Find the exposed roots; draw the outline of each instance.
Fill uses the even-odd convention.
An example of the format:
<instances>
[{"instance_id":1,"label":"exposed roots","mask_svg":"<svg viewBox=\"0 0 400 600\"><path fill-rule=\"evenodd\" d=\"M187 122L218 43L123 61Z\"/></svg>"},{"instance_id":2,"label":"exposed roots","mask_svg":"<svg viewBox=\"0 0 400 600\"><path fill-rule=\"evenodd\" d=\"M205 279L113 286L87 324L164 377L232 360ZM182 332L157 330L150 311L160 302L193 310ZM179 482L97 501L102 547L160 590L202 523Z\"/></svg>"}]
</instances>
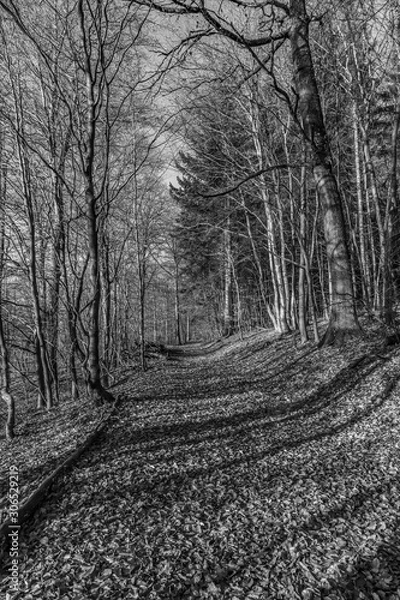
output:
<instances>
[{"instance_id":1,"label":"exposed roots","mask_svg":"<svg viewBox=\"0 0 400 600\"><path fill-rule=\"evenodd\" d=\"M327 329L318 344L319 349L320 348L328 346L333 346L339 348L343 346L348 340L356 338L361 337L362 333L361 328L349 328L337 327L332 324L329 324Z\"/></svg>"}]
</instances>

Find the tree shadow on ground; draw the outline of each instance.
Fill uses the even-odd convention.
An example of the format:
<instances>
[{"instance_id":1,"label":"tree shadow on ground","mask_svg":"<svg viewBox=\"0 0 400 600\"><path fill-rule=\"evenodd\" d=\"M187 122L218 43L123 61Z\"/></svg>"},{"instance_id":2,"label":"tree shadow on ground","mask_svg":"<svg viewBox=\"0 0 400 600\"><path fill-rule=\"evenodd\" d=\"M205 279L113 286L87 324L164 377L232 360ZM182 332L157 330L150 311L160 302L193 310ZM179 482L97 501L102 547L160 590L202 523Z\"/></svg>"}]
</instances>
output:
<instances>
[{"instance_id":1,"label":"tree shadow on ground","mask_svg":"<svg viewBox=\"0 0 400 600\"><path fill-rule=\"evenodd\" d=\"M116 420L106 436L89 450L85 462L101 477L104 472L112 468L115 486L110 485L110 480L104 479L106 485L100 490L93 487L93 497L87 496L87 502L102 505L108 504L118 510L118 501L125 499L134 511L137 500L144 500L143 504L150 513L153 502L157 510L161 505L166 514L184 498L188 501L199 498L202 502L202 490L210 483L207 500L217 516L226 498L219 499L213 490L214 474L222 475L227 489L240 494L241 487L253 485L252 467L260 461L270 465L270 459L282 451L300 450L304 445L317 441L322 449L323 442L360 423L384 404L388 396L382 392L367 400L362 407L342 414L333 415L333 411L343 395L352 391L381 364L377 357L368 357L353 368L345 367L328 382L320 385L300 401L286 404L280 400L274 404L268 398L253 409L240 410L240 405L236 404L236 413L208 418L201 417L201 404L184 419L181 414L184 408L185 396L174 397L169 418L179 419L179 423L167 423L146 427L132 427L132 402L126 401L122 407L120 421ZM366 585L368 569L374 574L374 564L369 557L360 559L351 572L337 586L342 598L358 598L355 591L361 584ZM334 509L296 524L295 528L317 528L322 518L326 523L343 513L345 505L338 502ZM395 562L400 557L395 549L382 544L376 555L395 573ZM369 494L377 490L358 491L350 499L353 507L362 506ZM281 468L279 473L265 471L261 485L267 490L275 478L284 475ZM288 538L288 530L279 524L274 533L273 544L279 544ZM159 460L162 468L154 470L154 475L142 476L141 471ZM177 447L183 460L174 473L170 466ZM265 561L272 556L271 540L265 540L265 547L260 547L259 552L265 554ZM282 439L272 436L273 431L290 424ZM150 400L157 402L165 399L163 391L155 391ZM295 474L290 463L286 466L288 486ZM61 484L52 495L52 501L57 505L57 496L65 492ZM227 440L230 444L230 454L224 454L223 448ZM124 476L127 469L132 473L132 483ZM245 562L250 563L254 557L249 550ZM301 364L297 363L291 374L300 372ZM160 419L159 408L152 418ZM71 514L77 509L71 501ZM189 492L194 481L196 490ZM197 400L198 396L195 389L193 396ZM164 599L173 597L165 593ZM40 514L36 523L36 529L39 523ZM32 532L35 520L30 527ZM393 545L400 541L396 538Z\"/></svg>"},{"instance_id":2,"label":"tree shadow on ground","mask_svg":"<svg viewBox=\"0 0 400 600\"><path fill-rule=\"evenodd\" d=\"M135 395L134 401L138 403L154 399L155 395L159 401L174 399L179 400L195 397L199 399L206 398L211 398L253 391L269 392L275 390L276 382L279 377L284 376L284 381L301 375L303 370L302 360L318 350L314 348L298 356L295 350L293 359L285 349L280 352L275 352L272 360L270 356L267 363L263 353L258 358L256 353L251 356L251 362L245 370L241 360L241 369L239 373L237 363L227 364L223 361L212 364L198 365L194 374L188 372L187 363L181 363L178 367L174 366L173 376L170 381L165 382L162 390L157 390L157 394L145 392Z\"/></svg>"},{"instance_id":3,"label":"tree shadow on ground","mask_svg":"<svg viewBox=\"0 0 400 600\"><path fill-rule=\"evenodd\" d=\"M379 366L380 361L373 356L361 364L358 369L344 368L329 381L322 384L310 394L306 395L302 400L293 402L284 402L279 398L266 398L253 409L242 410L226 416L218 416L203 420L198 414L194 420L187 419L171 424L162 423L158 425L133 429L128 433L129 445L134 445L145 442L149 444L162 440L163 444L168 443L168 438L177 437L185 442L194 435L199 437L201 442L208 433L218 438L227 429L231 433L231 428L238 428L237 434L240 434L252 425L256 425L262 422L263 428L275 427L277 423L298 419L299 417L314 415L339 400L341 396L350 392ZM188 396L174 396L173 400L186 400ZM234 386L235 393L242 391L240 386ZM255 385L252 389L246 388L246 392L258 389ZM356 415L348 425L353 425ZM215 396L221 395L216 391ZM192 438L190 443L195 443ZM155 400L154 395L150 399ZM363 415L368 414L368 410Z\"/></svg>"},{"instance_id":4,"label":"tree shadow on ground","mask_svg":"<svg viewBox=\"0 0 400 600\"><path fill-rule=\"evenodd\" d=\"M184 463L177 473L172 472L167 467L146 480L142 479L136 490L138 494L151 493L153 497L162 497L167 488L175 499L179 496L181 485L187 486L191 481L210 477L217 471L231 473L247 464L249 468L261 461L268 460L283 451L298 450L305 445L330 439L348 430L368 417L382 406L388 398L387 394L379 393L363 406L348 414L336 415L333 421L324 411L352 389L377 367L376 361L371 360L349 378L345 376L345 370L337 375L334 381L322 386L307 398L294 406L277 406L272 409L267 406L256 410L238 413L231 416L134 429L127 431L126 426L114 431L115 437L119 439L119 453L130 453L133 468L136 460L138 466L147 462L147 457L160 455L166 457L171 455L182 456ZM193 454L197 463L199 455L203 456L202 466L186 467L186 457ZM290 421L295 425L281 434L282 424ZM310 423L305 421L321 412L321 418ZM227 441L229 446L229 452L224 454ZM139 459L135 455L135 447L139 454ZM271 435L274 428L278 435ZM279 420L268 420L273 416Z\"/></svg>"},{"instance_id":5,"label":"tree shadow on ground","mask_svg":"<svg viewBox=\"0 0 400 600\"><path fill-rule=\"evenodd\" d=\"M343 578L333 587L334 591L340 594L340 597L346 600L357 600L363 598L369 599L394 600L400 597L400 518L391 528L391 535L380 544L377 549L375 555L371 556L361 556L352 566Z\"/></svg>"}]
</instances>

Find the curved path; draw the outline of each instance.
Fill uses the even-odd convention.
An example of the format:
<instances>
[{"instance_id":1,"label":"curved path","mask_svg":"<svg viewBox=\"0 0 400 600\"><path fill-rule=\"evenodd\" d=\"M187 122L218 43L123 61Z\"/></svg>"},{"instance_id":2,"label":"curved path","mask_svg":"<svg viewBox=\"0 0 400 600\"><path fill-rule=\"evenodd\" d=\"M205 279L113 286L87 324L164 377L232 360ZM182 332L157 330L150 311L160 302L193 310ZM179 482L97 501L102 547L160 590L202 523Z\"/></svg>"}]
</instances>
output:
<instances>
[{"instance_id":1,"label":"curved path","mask_svg":"<svg viewBox=\"0 0 400 600\"><path fill-rule=\"evenodd\" d=\"M379 591L378 582L385 580L387 599L400 587L396 538L400 479L394 451L400 428L397 406L396 353L383 363L377 356L365 356L356 363L355 347L342 355L333 350L297 349L291 336L274 341L262 334L252 339L198 353L198 348L168 351L183 360L160 360L148 371L115 390L125 397L107 432L81 458L72 470L56 485L40 511L20 535L21 598L177 600L181 599L292 600L298 598L351 599L356 583L368 599ZM372 534L367 527L373 522L379 523ZM4 579L0 591L6 590L8 579Z\"/></svg>"}]
</instances>

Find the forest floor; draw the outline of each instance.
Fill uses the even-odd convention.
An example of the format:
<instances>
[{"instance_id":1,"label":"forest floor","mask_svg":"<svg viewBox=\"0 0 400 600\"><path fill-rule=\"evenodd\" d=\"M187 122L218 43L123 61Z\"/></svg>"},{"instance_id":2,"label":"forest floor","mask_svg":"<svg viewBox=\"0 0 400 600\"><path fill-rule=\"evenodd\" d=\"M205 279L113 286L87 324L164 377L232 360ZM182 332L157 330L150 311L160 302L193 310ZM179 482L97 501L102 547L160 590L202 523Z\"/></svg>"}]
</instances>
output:
<instances>
[{"instance_id":1,"label":"forest floor","mask_svg":"<svg viewBox=\"0 0 400 600\"><path fill-rule=\"evenodd\" d=\"M169 357L153 361L147 373L128 376L113 390L123 398L106 431L55 484L41 507L19 533L19 592L7 596L11 599L70 600L150 600L211 599L235 600L400 599L400 347L394 346L376 351L378 338L372 336L347 342L341 349L318 349L311 343L298 347L295 335L277 336L265 331L244 339L169 350ZM18 438L10 446L0 439L0 468L5 474L11 463L18 465L20 486L24 497L51 471L98 418L88 407L82 417L71 402L47 415L27 416L17 427ZM7 555L0 576L0 593L6 593L10 585L10 563Z\"/></svg>"}]
</instances>

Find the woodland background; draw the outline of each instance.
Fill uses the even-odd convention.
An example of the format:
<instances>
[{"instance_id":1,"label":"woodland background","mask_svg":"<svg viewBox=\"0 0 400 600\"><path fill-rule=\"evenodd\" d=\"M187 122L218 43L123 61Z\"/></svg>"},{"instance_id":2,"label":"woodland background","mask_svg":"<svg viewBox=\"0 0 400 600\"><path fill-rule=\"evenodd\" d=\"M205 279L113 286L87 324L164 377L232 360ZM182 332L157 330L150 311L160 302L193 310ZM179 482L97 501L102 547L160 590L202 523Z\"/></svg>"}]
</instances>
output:
<instances>
[{"instance_id":1,"label":"woodland background","mask_svg":"<svg viewBox=\"0 0 400 600\"><path fill-rule=\"evenodd\" d=\"M400 280L399 247L400 10L397 0L291 1L196 3L107 0L44 0L37 2L0 1L0 310L1 382L4 415L8 410L8 435L12 436L14 399L36 395L38 406L51 408L65 391L76 400L88 386L94 396L112 400L108 389L114 371L134 358L145 368L149 344L179 344L195 339L207 340L262 327L282 332L299 330L301 342L310 338L327 344L358 328L358 315L368 315L386 327L395 327Z\"/></svg>"}]
</instances>

